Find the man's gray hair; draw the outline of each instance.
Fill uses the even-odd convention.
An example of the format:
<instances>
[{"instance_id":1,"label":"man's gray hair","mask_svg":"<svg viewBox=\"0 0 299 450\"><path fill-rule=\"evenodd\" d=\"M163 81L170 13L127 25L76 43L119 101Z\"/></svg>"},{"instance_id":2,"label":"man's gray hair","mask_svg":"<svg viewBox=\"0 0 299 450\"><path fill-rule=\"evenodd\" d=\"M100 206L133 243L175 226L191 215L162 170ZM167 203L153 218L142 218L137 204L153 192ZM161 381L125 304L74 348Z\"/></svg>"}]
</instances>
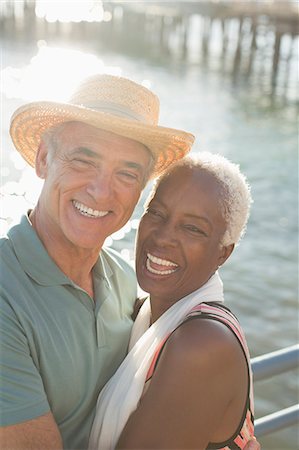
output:
<instances>
[{"instance_id":1,"label":"man's gray hair","mask_svg":"<svg viewBox=\"0 0 299 450\"><path fill-rule=\"evenodd\" d=\"M56 154L59 145L59 141L58 136L63 130L68 122L64 123L62 123L54 126L50 128L42 135L41 140L46 144L47 148L47 163L49 166L52 162Z\"/></svg>"},{"instance_id":2,"label":"man's gray hair","mask_svg":"<svg viewBox=\"0 0 299 450\"><path fill-rule=\"evenodd\" d=\"M250 210L250 206L252 202L250 187L245 176L241 172L238 165L233 163L223 156L218 154L214 154L207 152L203 152L193 156L188 156L173 164L167 170L157 181L154 190L156 190L160 182L175 169L180 167L197 168L206 172L212 175L220 186L220 190L221 194L219 200L221 211L226 223L226 230L222 238L221 244L225 246L232 244L237 244L245 232Z\"/></svg>"}]
</instances>

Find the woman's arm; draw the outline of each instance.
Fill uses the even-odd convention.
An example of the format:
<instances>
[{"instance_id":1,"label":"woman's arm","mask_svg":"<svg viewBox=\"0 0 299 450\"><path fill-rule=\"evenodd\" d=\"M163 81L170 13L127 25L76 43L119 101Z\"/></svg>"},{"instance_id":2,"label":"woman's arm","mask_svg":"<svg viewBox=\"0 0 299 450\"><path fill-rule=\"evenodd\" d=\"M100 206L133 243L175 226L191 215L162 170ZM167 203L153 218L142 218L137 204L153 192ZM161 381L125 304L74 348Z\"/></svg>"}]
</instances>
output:
<instances>
[{"instance_id":1,"label":"woman's arm","mask_svg":"<svg viewBox=\"0 0 299 450\"><path fill-rule=\"evenodd\" d=\"M247 368L244 355L236 338L226 326L219 322L202 319L187 322L176 330L169 339L164 348L148 388L142 398L137 409L130 417L122 433L117 446L118 449L197 449L205 449L209 442L219 442L231 436L236 429L241 419L247 395L248 379Z\"/></svg>"}]
</instances>

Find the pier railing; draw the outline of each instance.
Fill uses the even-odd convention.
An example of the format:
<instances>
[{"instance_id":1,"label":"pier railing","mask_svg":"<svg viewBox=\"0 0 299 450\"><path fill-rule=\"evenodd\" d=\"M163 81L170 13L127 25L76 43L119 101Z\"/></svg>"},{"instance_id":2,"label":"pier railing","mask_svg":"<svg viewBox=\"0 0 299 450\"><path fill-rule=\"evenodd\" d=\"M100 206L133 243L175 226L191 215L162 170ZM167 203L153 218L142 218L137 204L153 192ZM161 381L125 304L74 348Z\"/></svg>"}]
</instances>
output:
<instances>
[{"instance_id":1,"label":"pier railing","mask_svg":"<svg viewBox=\"0 0 299 450\"><path fill-rule=\"evenodd\" d=\"M254 383L267 378L295 369L299 367L299 344L253 358L251 361L251 365L253 373L253 377ZM294 425L299 422L299 404L296 404L289 407L255 420L255 436L260 437Z\"/></svg>"}]
</instances>

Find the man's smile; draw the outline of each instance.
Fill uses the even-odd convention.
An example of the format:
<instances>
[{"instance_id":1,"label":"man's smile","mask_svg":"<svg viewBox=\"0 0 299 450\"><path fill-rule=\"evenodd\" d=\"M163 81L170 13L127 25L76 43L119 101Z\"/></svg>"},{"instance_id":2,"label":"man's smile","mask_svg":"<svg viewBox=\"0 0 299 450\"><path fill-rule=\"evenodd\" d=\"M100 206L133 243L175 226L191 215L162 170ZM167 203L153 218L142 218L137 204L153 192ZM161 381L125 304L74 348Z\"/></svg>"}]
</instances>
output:
<instances>
[{"instance_id":1,"label":"man's smile","mask_svg":"<svg viewBox=\"0 0 299 450\"><path fill-rule=\"evenodd\" d=\"M72 201L72 202L74 206L82 215L92 218L97 218L106 216L109 212L110 211L103 211L95 210L75 200Z\"/></svg>"}]
</instances>

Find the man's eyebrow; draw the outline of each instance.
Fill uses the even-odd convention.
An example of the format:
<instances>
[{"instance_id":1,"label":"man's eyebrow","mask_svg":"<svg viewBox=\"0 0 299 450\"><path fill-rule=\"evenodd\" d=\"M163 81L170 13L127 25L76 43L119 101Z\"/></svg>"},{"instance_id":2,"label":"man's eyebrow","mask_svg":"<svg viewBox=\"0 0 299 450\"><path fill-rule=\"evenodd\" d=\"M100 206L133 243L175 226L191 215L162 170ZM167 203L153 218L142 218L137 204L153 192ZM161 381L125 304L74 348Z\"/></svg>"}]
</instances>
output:
<instances>
[{"instance_id":1,"label":"man's eyebrow","mask_svg":"<svg viewBox=\"0 0 299 450\"><path fill-rule=\"evenodd\" d=\"M140 164L136 162L130 161L128 161L124 160L123 162L126 167L136 169L140 172L142 172L144 169L144 167Z\"/></svg>"},{"instance_id":2,"label":"man's eyebrow","mask_svg":"<svg viewBox=\"0 0 299 450\"><path fill-rule=\"evenodd\" d=\"M101 159L102 159L102 156L96 152L87 147L77 147L72 153L72 155L83 155L94 158ZM126 167L131 168L137 169L137 170L141 171L143 170L143 166L139 163L133 161L127 160L125 160L119 161L124 164Z\"/></svg>"},{"instance_id":3,"label":"man's eyebrow","mask_svg":"<svg viewBox=\"0 0 299 450\"><path fill-rule=\"evenodd\" d=\"M71 154L74 156L79 155L85 155L85 156L99 160L103 159L102 155L101 155L87 147L77 147L79 148L75 148ZM144 168L141 164L134 161L126 160L120 160L120 163L124 165L125 167L135 169L142 174L144 170Z\"/></svg>"},{"instance_id":4,"label":"man's eyebrow","mask_svg":"<svg viewBox=\"0 0 299 450\"><path fill-rule=\"evenodd\" d=\"M100 159L101 157L101 156L92 150L86 147L77 147L72 153L72 155L83 155L94 158Z\"/></svg>"}]
</instances>

